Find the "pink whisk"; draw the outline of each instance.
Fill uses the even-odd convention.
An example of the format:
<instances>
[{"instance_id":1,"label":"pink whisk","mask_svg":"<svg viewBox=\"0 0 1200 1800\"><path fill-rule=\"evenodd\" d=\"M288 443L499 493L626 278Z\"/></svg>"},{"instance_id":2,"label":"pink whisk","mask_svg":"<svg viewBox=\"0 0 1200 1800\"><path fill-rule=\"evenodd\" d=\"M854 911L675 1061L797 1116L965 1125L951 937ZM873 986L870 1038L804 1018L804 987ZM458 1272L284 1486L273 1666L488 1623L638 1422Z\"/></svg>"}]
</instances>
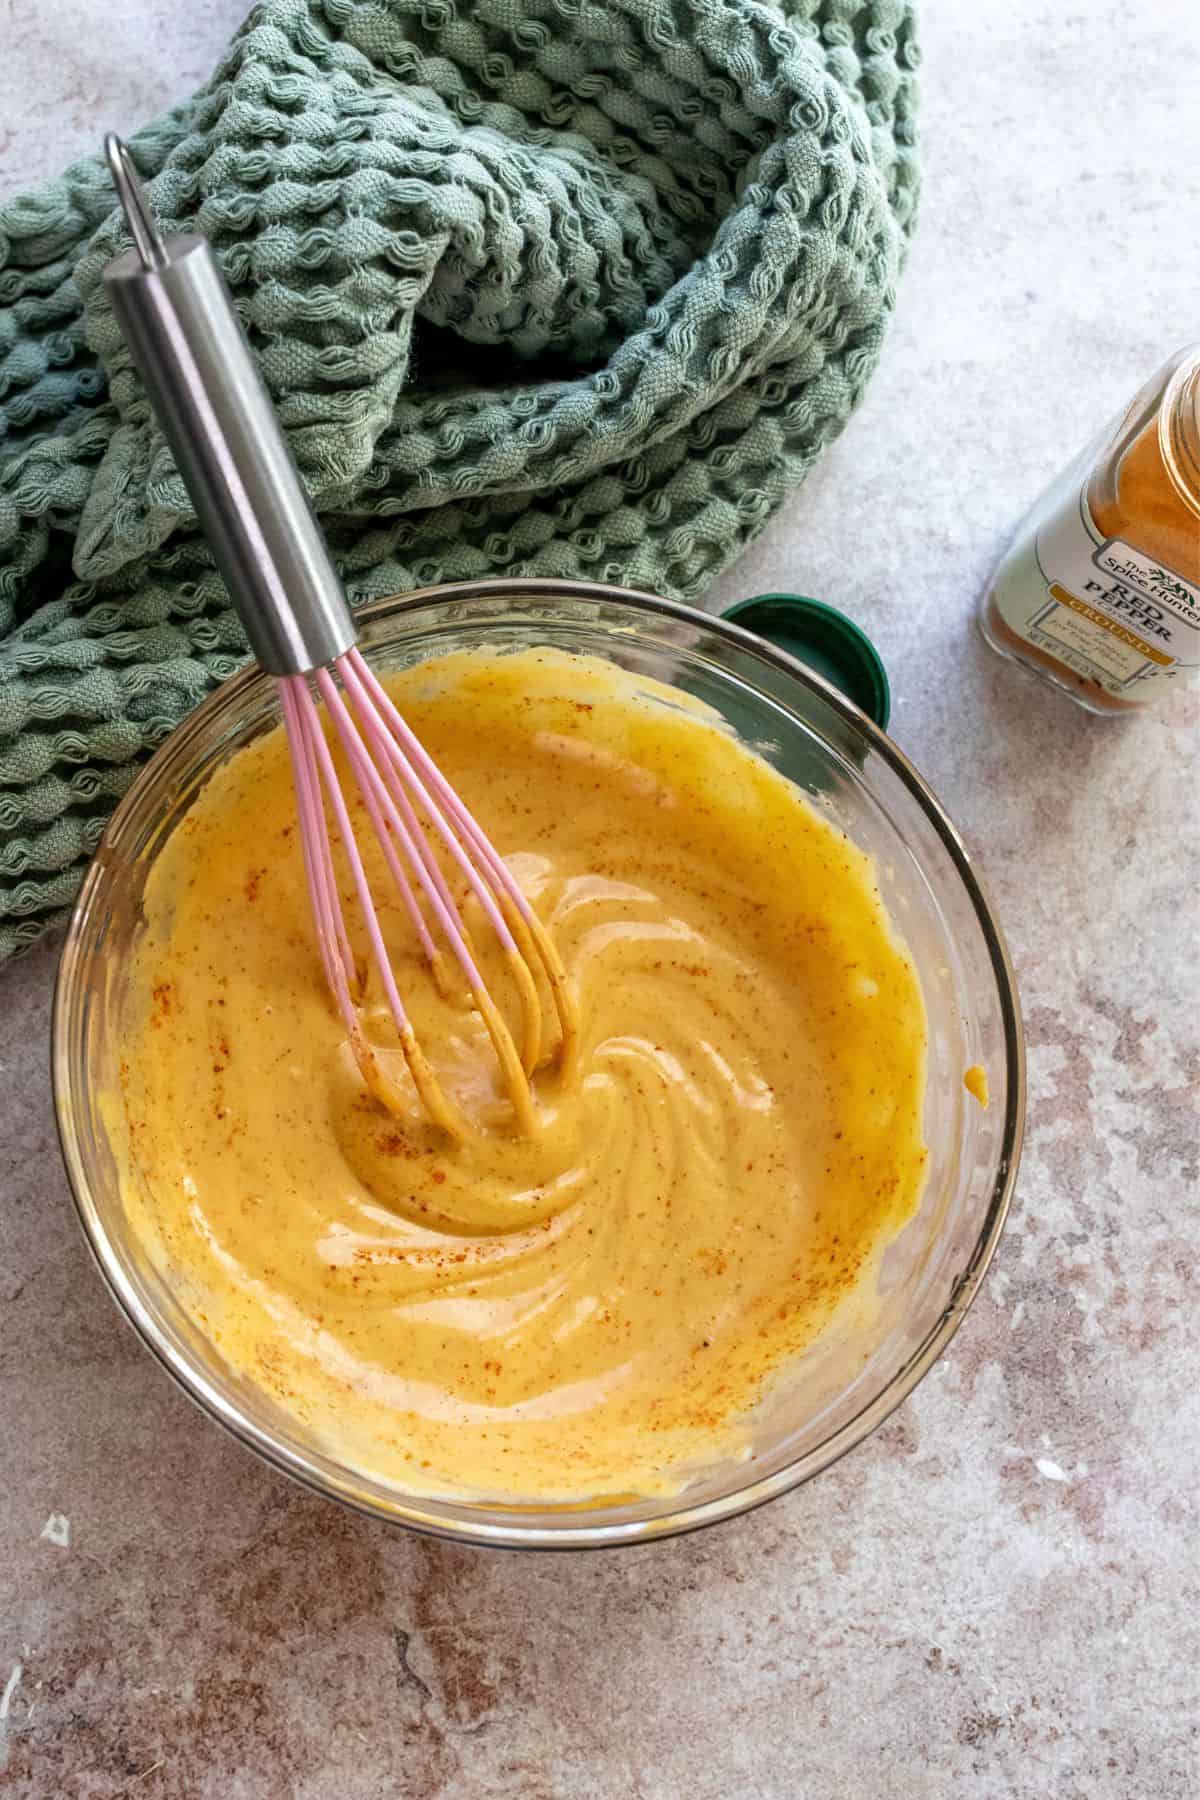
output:
<instances>
[{"instance_id":1,"label":"pink whisk","mask_svg":"<svg viewBox=\"0 0 1200 1800\"><path fill-rule=\"evenodd\" d=\"M361 986L339 892L334 839L341 849L392 1020L421 1105L433 1121L457 1137L464 1127L416 1039L395 975L317 701L323 702L391 876L433 976L443 981L447 951L457 965L487 1030L520 1130L532 1132L537 1122L529 1079L544 1057L540 970L557 1017L558 1039L550 1054L568 1058L576 1036L573 1006L561 960L525 895L484 832L415 736L356 647L353 618L208 243L196 236L160 238L125 145L110 135L105 150L135 246L103 271L113 308L258 662L278 680L293 769L308 890L322 963L364 1079L375 1096L395 1112L404 1111L404 1094L383 1068L367 1038L357 1003ZM520 999L520 1049L489 990L443 868L443 857L477 901L502 951Z\"/></svg>"},{"instance_id":2,"label":"pink whisk","mask_svg":"<svg viewBox=\"0 0 1200 1800\"><path fill-rule=\"evenodd\" d=\"M359 652L352 647L313 677L335 727L387 864L432 972L440 971L443 955L417 900L414 879L463 974L473 1001L485 1023L521 1130L532 1132L536 1125L529 1080L541 1057L542 1007L533 967L541 965L558 1014L561 1047L570 1046L574 1027L565 973L552 943L515 879L474 818L419 742ZM309 894L325 971L365 1080L379 1099L396 1111L402 1107L363 1033L352 996L357 980L337 886L326 808L331 811L349 867L373 957L407 1064L424 1107L435 1122L457 1135L460 1127L413 1032L396 982L362 860L308 679L297 674L281 678L280 691L293 765ZM520 1053L478 967L461 919L430 838L440 841L496 933L520 995L523 1029Z\"/></svg>"}]
</instances>

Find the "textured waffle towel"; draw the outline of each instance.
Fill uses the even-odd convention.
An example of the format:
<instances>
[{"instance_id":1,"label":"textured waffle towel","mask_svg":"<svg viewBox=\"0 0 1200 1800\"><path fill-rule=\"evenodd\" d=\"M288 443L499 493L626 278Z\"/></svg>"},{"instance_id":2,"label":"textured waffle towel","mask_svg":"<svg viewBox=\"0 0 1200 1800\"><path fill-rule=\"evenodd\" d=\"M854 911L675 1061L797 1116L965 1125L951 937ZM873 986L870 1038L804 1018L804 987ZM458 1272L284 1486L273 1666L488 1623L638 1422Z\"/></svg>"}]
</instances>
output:
<instances>
[{"instance_id":1,"label":"textured waffle towel","mask_svg":"<svg viewBox=\"0 0 1200 1800\"><path fill-rule=\"evenodd\" d=\"M270 0L256 9L205 90L133 139L134 154L165 227L206 233L223 262L299 463L355 600L455 578L528 574L604 579L692 598L757 530L847 419L876 360L916 202L912 7L899 0ZM68 906L107 816L144 754L247 653L103 296L100 269L122 242L107 174L97 159L0 208L0 957L30 940Z\"/></svg>"}]
</instances>

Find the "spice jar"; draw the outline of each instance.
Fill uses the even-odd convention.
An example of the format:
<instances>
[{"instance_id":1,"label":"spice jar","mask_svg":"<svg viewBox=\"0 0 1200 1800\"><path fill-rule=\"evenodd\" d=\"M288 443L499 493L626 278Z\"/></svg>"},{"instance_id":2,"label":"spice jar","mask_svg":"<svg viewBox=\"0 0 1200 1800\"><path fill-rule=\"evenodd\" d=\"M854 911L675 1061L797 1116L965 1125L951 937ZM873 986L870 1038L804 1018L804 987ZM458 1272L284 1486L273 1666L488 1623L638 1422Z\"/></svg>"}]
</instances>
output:
<instances>
[{"instance_id":1,"label":"spice jar","mask_svg":"<svg viewBox=\"0 0 1200 1800\"><path fill-rule=\"evenodd\" d=\"M1091 712L1124 713L1151 704L1193 675L1200 664L1200 347L1175 355L1136 396L1127 410L1041 495L998 568L984 602L981 623L985 638L996 651L1024 663L1065 690Z\"/></svg>"}]
</instances>

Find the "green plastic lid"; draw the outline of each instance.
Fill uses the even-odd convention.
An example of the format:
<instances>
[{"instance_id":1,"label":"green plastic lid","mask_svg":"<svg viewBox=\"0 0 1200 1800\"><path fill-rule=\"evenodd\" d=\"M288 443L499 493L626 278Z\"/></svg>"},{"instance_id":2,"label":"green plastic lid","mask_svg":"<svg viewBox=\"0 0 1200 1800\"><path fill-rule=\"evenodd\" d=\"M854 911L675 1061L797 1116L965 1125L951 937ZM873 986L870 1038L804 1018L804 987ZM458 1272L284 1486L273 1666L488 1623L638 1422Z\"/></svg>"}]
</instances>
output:
<instances>
[{"instance_id":1,"label":"green plastic lid","mask_svg":"<svg viewBox=\"0 0 1200 1800\"><path fill-rule=\"evenodd\" d=\"M872 643L854 622L831 606L803 596L784 594L764 594L740 602L725 610L721 617L766 640L824 677L882 729L886 729L890 718L890 689L884 666Z\"/></svg>"}]
</instances>

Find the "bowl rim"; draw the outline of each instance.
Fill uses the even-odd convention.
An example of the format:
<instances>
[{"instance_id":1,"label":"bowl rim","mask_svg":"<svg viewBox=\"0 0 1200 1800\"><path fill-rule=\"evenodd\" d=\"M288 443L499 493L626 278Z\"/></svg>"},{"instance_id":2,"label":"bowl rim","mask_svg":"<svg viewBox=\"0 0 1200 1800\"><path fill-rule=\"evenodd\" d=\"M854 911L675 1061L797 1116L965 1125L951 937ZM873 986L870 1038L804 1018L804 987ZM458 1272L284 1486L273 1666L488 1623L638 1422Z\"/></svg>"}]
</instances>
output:
<instances>
[{"instance_id":1,"label":"bowl rim","mask_svg":"<svg viewBox=\"0 0 1200 1800\"><path fill-rule=\"evenodd\" d=\"M681 1505L659 1519L608 1525L523 1523L517 1508L502 1525L444 1515L442 1508L454 1502L411 1494L388 1505L365 1496L349 1478L341 1482L243 1415L238 1406L171 1344L137 1294L99 1216L71 1118L71 1074L66 1042L82 935L115 840L131 813L216 714L236 704L246 689L273 679L252 662L213 690L164 740L139 771L106 824L75 902L57 968L52 1005L51 1076L56 1129L75 1209L94 1261L117 1306L151 1353L193 1403L273 1468L314 1492L369 1517L440 1539L483 1547L537 1550L601 1549L663 1541L752 1511L818 1475L856 1447L903 1403L946 1349L979 1291L1005 1225L1020 1163L1026 1108L1025 1043L1015 976L1005 938L965 843L927 782L889 736L827 680L787 653L730 621L686 604L609 583L538 577L493 577L447 583L376 599L356 609L360 627L440 604L505 596L523 601L611 600L648 615L704 628L814 691L883 758L922 810L947 851L979 923L996 988L1003 1031L1006 1101L996 1173L979 1237L942 1313L891 1380L825 1441L777 1470L715 1500Z\"/></svg>"}]
</instances>

